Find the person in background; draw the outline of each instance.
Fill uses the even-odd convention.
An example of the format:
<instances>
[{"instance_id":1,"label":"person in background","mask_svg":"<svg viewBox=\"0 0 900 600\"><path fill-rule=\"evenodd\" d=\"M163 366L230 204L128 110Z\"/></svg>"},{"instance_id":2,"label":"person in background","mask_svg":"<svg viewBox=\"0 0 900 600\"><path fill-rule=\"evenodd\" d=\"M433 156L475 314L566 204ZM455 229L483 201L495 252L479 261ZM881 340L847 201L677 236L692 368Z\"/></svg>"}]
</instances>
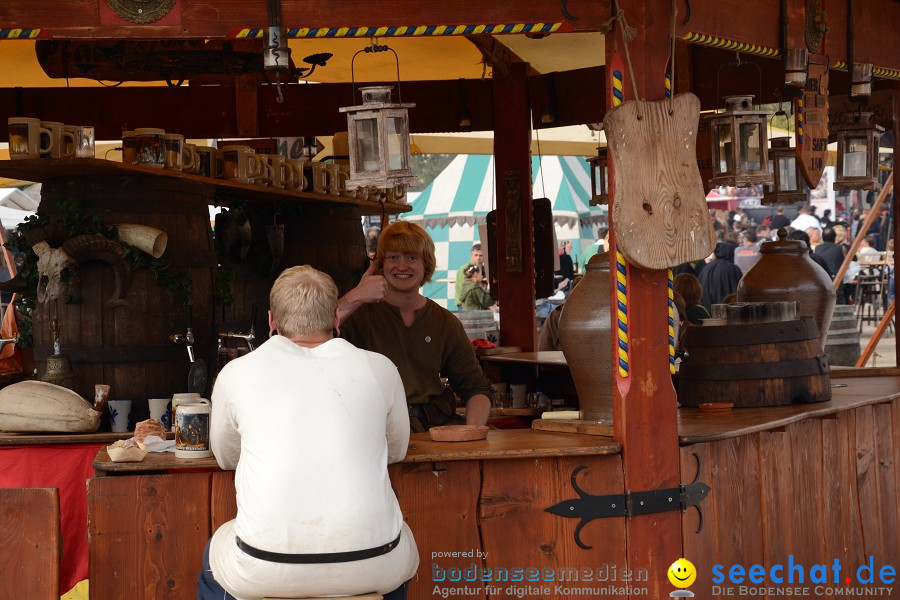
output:
<instances>
[{"instance_id":1,"label":"person in background","mask_svg":"<svg viewBox=\"0 0 900 600\"><path fill-rule=\"evenodd\" d=\"M810 258L828 275L828 266L824 259L820 256L818 256L811 251L809 244L809 237L805 231L793 230L788 233L787 239L803 241L809 250Z\"/></svg>"},{"instance_id":2,"label":"person in background","mask_svg":"<svg viewBox=\"0 0 900 600\"><path fill-rule=\"evenodd\" d=\"M765 224L762 224L756 227L757 243L761 247L762 243L772 240L772 236L771 227Z\"/></svg>"},{"instance_id":3,"label":"person in background","mask_svg":"<svg viewBox=\"0 0 900 600\"><path fill-rule=\"evenodd\" d=\"M462 298L463 289L467 280L470 279L474 281L474 279L466 276L467 271L473 273L477 272L480 279L479 283L484 282L486 288L486 270L484 264L484 253L480 242L475 242L472 247L469 262L462 266L457 270L455 282L455 296L457 308L463 305Z\"/></svg>"},{"instance_id":4,"label":"person in background","mask_svg":"<svg viewBox=\"0 0 900 600\"><path fill-rule=\"evenodd\" d=\"M735 249L734 258L734 262L741 270L744 275L758 262L760 256L758 240L756 232L753 228L748 228L741 236L743 243Z\"/></svg>"},{"instance_id":5,"label":"person in background","mask_svg":"<svg viewBox=\"0 0 900 600\"><path fill-rule=\"evenodd\" d=\"M834 226L835 222L831 219L831 215L832 211L829 209L824 209L823 215L820 219L821 227L822 225L823 230Z\"/></svg>"},{"instance_id":6,"label":"person in background","mask_svg":"<svg viewBox=\"0 0 900 600\"><path fill-rule=\"evenodd\" d=\"M465 278L460 294L460 307L465 311L478 310L493 309L495 304L492 298L486 289L486 282L478 265L472 264L464 271L463 275Z\"/></svg>"},{"instance_id":7,"label":"person in background","mask_svg":"<svg viewBox=\"0 0 900 600\"><path fill-rule=\"evenodd\" d=\"M673 284L674 286L674 292L680 295L683 299L685 306L682 313L686 321L692 324L699 325L703 319L710 318L710 313L701 302L702 294L703 290L699 278L691 274L683 273L675 276Z\"/></svg>"},{"instance_id":8,"label":"person in background","mask_svg":"<svg viewBox=\"0 0 900 600\"><path fill-rule=\"evenodd\" d=\"M286 269L275 282L270 293L269 326L273 335L253 352L229 362L218 375L212 395L210 445L221 469L234 469L238 516L218 527L207 546L198 583L198 600L219 600L236 598L346 596L378 591L388 600L406 599L405 583L417 572L418 552L412 533L406 525L388 475L388 465L404 459L409 441L409 423L402 382L395 366L385 356L359 349L332 334L337 324L337 287L329 276L307 265Z\"/></svg>"},{"instance_id":9,"label":"person in background","mask_svg":"<svg viewBox=\"0 0 900 600\"><path fill-rule=\"evenodd\" d=\"M810 241L810 248L814 251L821 244L822 240L822 230L818 228L814 227L810 227L805 230Z\"/></svg>"},{"instance_id":10,"label":"person in background","mask_svg":"<svg viewBox=\"0 0 900 600\"><path fill-rule=\"evenodd\" d=\"M601 254L608 251L609 241L609 231L607 227L602 226L598 229L597 236L598 240L586 248L583 254L583 259L581 267L581 273L586 275L586 266L591 257L597 254Z\"/></svg>"},{"instance_id":11,"label":"person in background","mask_svg":"<svg viewBox=\"0 0 900 600\"><path fill-rule=\"evenodd\" d=\"M568 293L575 275L574 265L571 257L569 253L572 246L572 241L562 241L559 247L559 261L560 269L554 272L554 284L557 291Z\"/></svg>"},{"instance_id":12,"label":"person in background","mask_svg":"<svg viewBox=\"0 0 900 600\"><path fill-rule=\"evenodd\" d=\"M784 213L784 208L779 208L776 212L771 221L770 225L771 229L776 230L776 231L781 228L790 226L791 222Z\"/></svg>"},{"instance_id":13,"label":"person in background","mask_svg":"<svg viewBox=\"0 0 900 600\"><path fill-rule=\"evenodd\" d=\"M356 346L383 354L393 361L403 381L413 431L422 431L454 420L457 394L466 406L466 423L482 425L488 420L494 389L483 373L461 322L454 315L420 293L421 286L430 281L436 266L434 243L423 228L407 221L398 221L382 230L376 256L358 285L342 297L338 304L341 335ZM448 379L449 388L445 388L442 378Z\"/></svg>"},{"instance_id":14,"label":"person in background","mask_svg":"<svg viewBox=\"0 0 900 600\"><path fill-rule=\"evenodd\" d=\"M712 258L700 274L700 281L702 288L701 302L708 312L713 304L721 303L722 298L735 291L743 273L733 262L735 245L725 242L721 242L716 245Z\"/></svg>"},{"instance_id":15,"label":"person in background","mask_svg":"<svg viewBox=\"0 0 900 600\"><path fill-rule=\"evenodd\" d=\"M799 209L799 214L794 220L790 222L790 227L804 232L811 227L821 231L821 224L818 218L813 215L809 206L804 206Z\"/></svg>"},{"instance_id":16,"label":"person in background","mask_svg":"<svg viewBox=\"0 0 900 600\"><path fill-rule=\"evenodd\" d=\"M814 250L815 254L822 257L825 262L828 266L827 270L833 280L843 264L844 256L843 252L840 246L836 244L836 234L834 228L828 227L822 232L822 241Z\"/></svg>"}]
</instances>

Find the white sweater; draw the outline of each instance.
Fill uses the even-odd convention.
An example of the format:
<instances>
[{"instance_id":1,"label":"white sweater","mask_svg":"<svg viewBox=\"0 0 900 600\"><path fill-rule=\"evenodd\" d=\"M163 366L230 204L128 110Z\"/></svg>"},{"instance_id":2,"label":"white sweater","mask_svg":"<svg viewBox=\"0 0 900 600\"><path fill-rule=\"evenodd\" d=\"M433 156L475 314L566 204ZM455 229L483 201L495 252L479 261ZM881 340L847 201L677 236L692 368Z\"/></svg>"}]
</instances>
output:
<instances>
[{"instance_id":1,"label":"white sweater","mask_svg":"<svg viewBox=\"0 0 900 600\"><path fill-rule=\"evenodd\" d=\"M342 339L333 339L315 348L304 348L281 336L272 337L253 352L228 363L219 374L212 394L211 447L222 469L236 469L237 517L216 530L210 547L210 565L215 579L236 598L251 600L266 596L297 597L389 592L413 576L418 565L418 553L412 534L404 522L387 473L387 465L405 457L409 438L409 422L402 380L390 360L379 354L361 350ZM360 561L324 564L288 564L263 561L247 555L235 545L235 534L252 547L278 553L330 553L372 548L393 541L402 529L401 544L387 554Z\"/></svg>"}]
</instances>

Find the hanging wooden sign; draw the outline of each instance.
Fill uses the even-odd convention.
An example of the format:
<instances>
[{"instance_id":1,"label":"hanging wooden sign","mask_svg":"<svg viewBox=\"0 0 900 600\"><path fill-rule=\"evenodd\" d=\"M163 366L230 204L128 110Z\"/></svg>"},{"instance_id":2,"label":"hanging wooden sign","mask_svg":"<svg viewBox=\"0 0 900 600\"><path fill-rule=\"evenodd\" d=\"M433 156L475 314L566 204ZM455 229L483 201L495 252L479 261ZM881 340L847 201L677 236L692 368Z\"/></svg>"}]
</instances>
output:
<instances>
[{"instance_id":1,"label":"hanging wooden sign","mask_svg":"<svg viewBox=\"0 0 900 600\"><path fill-rule=\"evenodd\" d=\"M697 163L696 145L700 106L700 100L692 94L680 94L672 100L650 101L629 101L609 111L604 120L609 149L615 169L615 187L612 205L617 247L632 264L648 269L660 270L708 257L714 249L716 240Z\"/></svg>"},{"instance_id":2,"label":"hanging wooden sign","mask_svg":"<svg viewBox=\"0 0 900 600\"><path fill-rule=\"evenodd\" d=\"M827 161L829 128L828 123L828 57L823 55L810 55L807 74L806 86L801 96L795 100L795 120L797 161L802 175L808 186L812 189L816 188L824 172Z\"/></svg>"},{"instance_id":3,"label":"hanging wooden sign","mask_svg":"<svg viewBox=\"0 0 900 600\"><path fill-rule=\"evenodd\" d=\"M506 209L505 236L505 265L507 273L521 273L523 269L522 242L522 212L520 187L521 175L518 171L509 170L504 173L504 198Z\"/></svg>"}]
</instances>

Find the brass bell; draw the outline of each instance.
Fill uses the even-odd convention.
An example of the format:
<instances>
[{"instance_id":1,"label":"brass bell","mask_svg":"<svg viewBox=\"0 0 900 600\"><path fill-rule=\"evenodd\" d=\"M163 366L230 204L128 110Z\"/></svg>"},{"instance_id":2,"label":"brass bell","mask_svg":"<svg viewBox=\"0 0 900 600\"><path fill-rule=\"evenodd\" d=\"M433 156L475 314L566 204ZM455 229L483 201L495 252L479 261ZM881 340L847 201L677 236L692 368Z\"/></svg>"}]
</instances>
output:
<instances>
[{"instance_id":1,"label":"brass bell","mask_svg":"<svg viewBox=\"0 0 900 600\"><path fill-rule=\"evenodd\" d=\"M70 387L74 384L74 380L77 376L73 370L71 364L69 357L62 354L59 333L58 319L54 318L50 320L51 335L53 340L54 354L47 357L45 371L40 380L65 387Z\"/></svg>"}]
</instances>

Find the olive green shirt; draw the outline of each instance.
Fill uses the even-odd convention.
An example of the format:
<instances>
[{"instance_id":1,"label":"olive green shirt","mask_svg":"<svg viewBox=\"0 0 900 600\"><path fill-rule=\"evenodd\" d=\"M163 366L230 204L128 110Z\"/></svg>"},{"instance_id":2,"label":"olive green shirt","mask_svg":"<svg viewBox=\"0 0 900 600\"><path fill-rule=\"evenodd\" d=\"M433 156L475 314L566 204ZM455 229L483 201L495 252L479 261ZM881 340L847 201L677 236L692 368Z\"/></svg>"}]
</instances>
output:
<instances>
[{"instance_id":1,"label":"olive green shirt","mask_svg":"<svg viewBox=\"0 0 900 600\"><path fill-rule=\"evenodd\" d=\"M445 390L440 377L447 378L452 389L464 403L479 393L491 398L494 390L490 381L485 377L462 324L454 315L429 299L423 308L417 311L414 323L407 328L398 308L386 302L364 304L345 319L340 328L341 336L360 348L384 354L395 364L403 382L408 404L424 404L429 397L441 394Z\"/></svg>"}]
</instances>

